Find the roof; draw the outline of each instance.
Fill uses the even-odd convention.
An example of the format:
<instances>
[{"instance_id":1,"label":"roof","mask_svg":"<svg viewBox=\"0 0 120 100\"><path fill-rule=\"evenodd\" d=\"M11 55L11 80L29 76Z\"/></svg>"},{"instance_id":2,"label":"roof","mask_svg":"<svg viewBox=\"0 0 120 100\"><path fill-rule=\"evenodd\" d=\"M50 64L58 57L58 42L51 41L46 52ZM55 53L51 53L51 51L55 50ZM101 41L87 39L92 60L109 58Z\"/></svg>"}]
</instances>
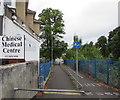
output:
<instances>
[{"instance_id":1,"label":"roof","mask_svg":"<svg viewBox=\"0 0 120 100\"><path fill-rule=\"evenodd\" d=\"M40 21L39 21L35 19L34 20L33 22L36 23L40 24Z\"/></svg>"},{"instance_id":2,"label":"roof","mask_svg":"<svg viewBox=\"0 0 120 100\"><path fill-rule=\"evenodd\" d=\"M27 14L33 14L35 18L36 12L29 9L27 9Z\"/></svg>"},{"instance_id":3,"label":"roof","mask_svg":"<svg viewBox=\"0 0 120 100\"><path fill-rule=\"evenodd\" d=\"M36 12L29 9L27 9L27 13L30 14L36 14Z\"/></svg>"}]
</instances>

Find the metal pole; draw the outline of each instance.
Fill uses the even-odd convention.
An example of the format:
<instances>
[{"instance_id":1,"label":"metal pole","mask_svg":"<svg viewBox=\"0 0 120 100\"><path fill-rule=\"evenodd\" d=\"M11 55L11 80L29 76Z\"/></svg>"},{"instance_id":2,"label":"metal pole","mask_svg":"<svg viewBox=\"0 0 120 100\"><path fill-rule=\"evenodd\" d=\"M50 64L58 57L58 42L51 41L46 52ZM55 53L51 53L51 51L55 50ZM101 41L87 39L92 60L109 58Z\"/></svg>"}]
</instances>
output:
<instances>
[{"instance_id":1,"label":"metal pole","mask_svg":"<svg viewBox=\"0 0 120 100\"><path fill-rule=\"evenodd\" d=\"M53 41L54 37L53 35L51 41L52 39L51 43L52 41L52 45L51 50L52 48L51 53L51 61L52 59L51 64L51 72L53 72L53 51L54 53L53 49L53 45L54 39Z\"/></svg>"},{"instance_id":2,"label":"metal pole","mask_svg":"<svg viewBox=\"0 0 120 100\"><path fill-rule=\"evenodd\" d=\"M51 45L50 43L51 47L51 52L50 52L51 54L50 57L51 55L50 60L51 62L53 58L53 37L51 37Z\"/></svg>"},{"instance_id":3,"label":"metal pole","mask_svg":"<svg viewBox=\"0 0 120 100\"><path fill-rule=\"evenodd\" d=\"M39 48L39 58L38 58L38 88L40 88L40 48ZM40 46L39 46L40 47Z\"/></svg>"},{"instance_id":4,"label":"metal pole","mask_svg":"<svg viewBox=\"0 0 120 100\"><path fill-rule=\"evenodd\" d=\"M52 54L51 52L52 56L51 54L52 60L53 62L53 35L52 37L52 52L51 50Z\"/></svg>"},{"instance_id":5,"label":"metal pole","mask_svg":"<svg viewBox=\"0 0 120 100\"><path fill-rule=\"evenodd\" d=\"M76 93L83 93L84 95L85 91L72 90L68 90L56 89L24 89L14 88L14 91L33 91L46 92L63 92Z\"/></svg>"},{"instance_id":6,"label":"metal pole","mask_svg":"<svg viewBox=\"0 0 120 100\"><path fill-rule=\"evenodd\" d=\"M108 58L107 63L107 84L109 84L109 68L110 64L109 66L110 60Z\"/></svg>"},{"instance_id":7,"label":"metal pole","mask_svg":"<svg viewBox=\"0 0 120 100\"><path fill-rule=\"evenodd\" d=\"M78 49L78 48L76 48L76 78L78 82ZM78 83L77 81L76 84L77 90L78 88Z\"/></svg>"}]
</instances>

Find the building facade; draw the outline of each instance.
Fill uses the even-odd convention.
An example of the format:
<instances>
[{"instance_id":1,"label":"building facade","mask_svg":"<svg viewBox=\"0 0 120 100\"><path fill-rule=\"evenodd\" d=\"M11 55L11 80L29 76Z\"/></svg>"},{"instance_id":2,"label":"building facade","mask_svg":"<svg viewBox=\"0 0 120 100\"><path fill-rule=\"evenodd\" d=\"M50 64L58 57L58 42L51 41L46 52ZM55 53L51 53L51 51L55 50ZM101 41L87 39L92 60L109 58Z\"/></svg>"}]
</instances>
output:
<instances>
[{"instance_id":1,"label":"building facade","mask_svg":"<svg viewBox=\"0 0 120 100\"><path fill-rule=\"evenodd\" d=\"M118 3L118 26L120 26L120 0Z\"/></svg>"},{"instance_id":2,"label":"building facade","mask_svg":"<svg viewBox=\"0 0 120 100\"><path fill-rule=\"evenodd\" d=\"M25 36L25 59L22 59L22 61L39 61L39 55L40 39L39 37L40 33L40 23L39 21L35 19L35 16L36 12L29 9L28 8L29 1L27 0L21 0L23 1L17 0L6 0L6 2L3 1L5 0L0 0L0 36ZM18 59L12 59L8 61L15 62L15 60L20 60ZM7 61L9 60L7 59L2 59L2 61Z\"/></svg>"}]
</instances>

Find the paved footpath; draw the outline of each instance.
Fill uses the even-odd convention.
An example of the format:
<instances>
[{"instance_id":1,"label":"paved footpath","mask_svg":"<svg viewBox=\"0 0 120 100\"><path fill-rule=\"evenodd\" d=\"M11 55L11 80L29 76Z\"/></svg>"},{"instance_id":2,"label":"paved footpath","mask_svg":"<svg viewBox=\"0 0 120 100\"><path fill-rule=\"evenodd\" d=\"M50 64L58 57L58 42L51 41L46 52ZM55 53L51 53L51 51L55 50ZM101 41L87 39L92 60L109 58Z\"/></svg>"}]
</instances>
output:
<instances>
[{"instance_id":1,"label":"paved footpath","mask_svg":"<svg viewBox=\"0 0 120 100\"><path fill-rule=\"evenodd\" d=\"M79 72L78 79L78 83L82 90L86 92L85 93L88 97L103 98L118 98L120 94L120 93L119 93L115 91L114 91L103 84L95 81L80 73ZM71 74L72 77L76 79L76 74L74 70L69 67L65 65L62 65L62 69L63 68L70 74Z\"/></svg>"},{"instance_id":2,"label":"paved footpath","mask_svg":"<svg viewBox=\"0 0 120 100\"><path fill-rule=\"evenodd\" d=\"M109 89L105 87L101 84L95 81L90 79L84 75L83 75L79 73L79 79L78 77L79 86L82 88L79 90L85 91L85 94L84 95L80 94L66 93L45 93L45 94L41 96L37 96L36 98L113 98L113 99L107 99L110 100L120 100L118 99L114 99L116 98L118 98L119 93L111 90L112 89ZM75 86L70 79L70 75L72 75L73 78L77 77L74 75L76 75L74 71L75 70L73 70L67 66L65 65L55 65L53 69L53 72L52 72L50 80L48 82L48 89L59 89L72 90L76 90L76 87ZM69 74L69 75L67 74L68 72Z\"/></svg>"}]
</instances>

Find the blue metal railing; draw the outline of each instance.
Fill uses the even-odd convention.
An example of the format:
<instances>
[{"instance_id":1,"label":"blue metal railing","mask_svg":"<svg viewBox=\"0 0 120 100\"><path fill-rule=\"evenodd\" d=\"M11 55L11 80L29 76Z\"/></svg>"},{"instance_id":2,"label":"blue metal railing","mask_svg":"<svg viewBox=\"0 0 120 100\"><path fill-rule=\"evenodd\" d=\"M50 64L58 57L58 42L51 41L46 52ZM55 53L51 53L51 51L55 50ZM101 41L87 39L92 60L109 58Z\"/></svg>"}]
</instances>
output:
<instances>
[{"instance_id":1,"label":"blue metal railing","mask_svg":"<svg viewBox=\"0 0 120 100\"><path fill-rule=\"evenodd\" d=\"M65 62L63 63L65 63L74 68L75 68L76 64L75 66L75 61L77 60L65 60Z\"/></svg>"},{"instance_id":2,"label":"blue metal railing","mask_svg":"<svg viewBox=\"0 0 120 100\"><path fill-rule=\"evenodd\" d=\"M105 60L91 59L83 59L79 60L79 71L82 71L88 73L93 77L98 79L101 80L107 84L108 84L114 87L120 88L120 60L110 59ZM75 68L75 60L67 60L63 61L66 62L64 63L70 66L72 66L72 68Z\"/></svg>"},{"instance_id":3,"label":"blue metal railing","mask_svg":"<svg viewBox=\"0 0 120 100\"><path fill-rule=\"evenodd\" d=\"M51 61L47 62L41 63L39 65L39 88L43 88L44 87L44 83L48 77L49 76L51 65L54 63Z\"/></svg>"}]
</instances>

